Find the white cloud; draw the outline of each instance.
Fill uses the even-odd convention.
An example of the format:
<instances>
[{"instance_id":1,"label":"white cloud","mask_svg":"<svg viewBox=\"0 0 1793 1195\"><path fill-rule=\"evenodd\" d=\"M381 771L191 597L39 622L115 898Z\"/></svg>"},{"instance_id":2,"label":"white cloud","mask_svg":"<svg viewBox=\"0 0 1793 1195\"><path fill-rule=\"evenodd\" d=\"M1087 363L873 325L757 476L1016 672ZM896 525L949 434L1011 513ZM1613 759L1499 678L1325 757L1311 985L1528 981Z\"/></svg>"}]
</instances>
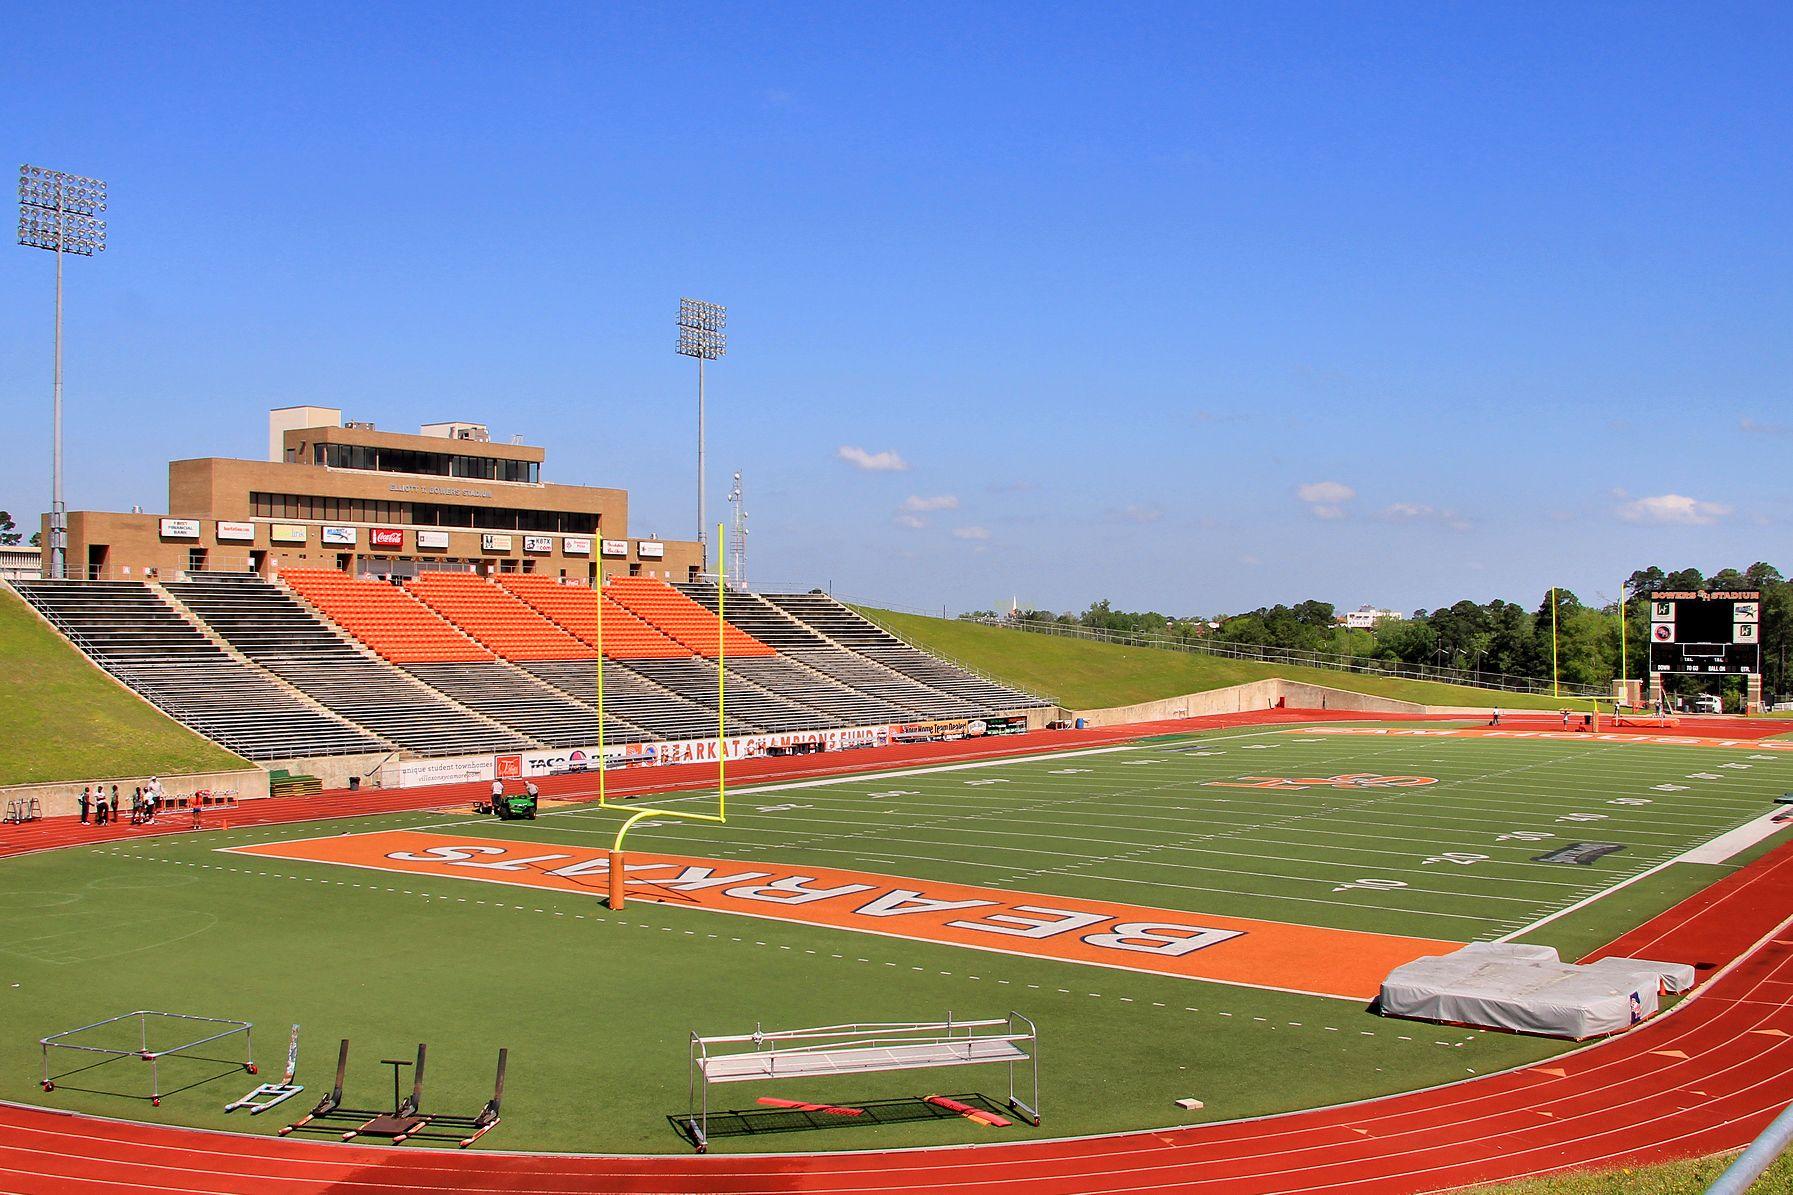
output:
<instances>
[{"instance_id":1,"label":"white cloud","mask_svg":"<svg viewBox=\"0 0 1793 1195\"><path fill-rule=\"evenodd\" d=\"M1453 531L1469 531L1472 526L1470 521L1453 510L1436 508L1427 504L1396 502L1384 508L1379 516L1386 521L1397 522L1435 521Z\"/></svg>"},{"instance_id":2,"label":"white cloud","mask_svg":"<svg viewBox=\"0 0 1793 1195\"><path fill-rule=\"evenodd\" d=\"M1154 523L1162 519L1164 512L1162 508L1156 505L1129 504L1125 507L1111 512L1111 516L1119 521L1143 525Z\"/></svg>"},{"instance_id":3,"label":"white cloud","mask_svg":"<svg viewBox=\"0 0 1793 1195\"><path fill-rule=\"evenodd\" d=\"M1635 523L1702 526L1712 524L1733 512L1730 506L1671 493L1662 495L1643 497L1627 502L1619 507L1618 514L1622 520Z\"/></svg>"},{"instance_id":4,"label":"white cloud","mask_svg":"<svg viewBox=\"0 0 1793 1195\"><path fill-rule=\"evenodd\" d=\"M1343 504L1355 498L1357 493L1352 487L1335 481L1321 481L1302 484L1296 488L1296 496L1303 502L1309 505L1310 511L1315 517L1326 519L1340 519L1347 516Z\"/></svg>"},{"instance_id":5,"label":"white cloud","mask_svg":"<svg viewBox=\"0 0 1793 1195\"><path fill-rule=\"evenodd\" d=\"M964 540L975 541L986 541L990 539L990 531L980 526L968 526L954 529L952 533L954 537Z\"/></svg>"},{"instance_id":6,"label":"white cloud","mask_svg":"<svg viewBox=\"0 0 1793 1195\"><path fill-rule=\"evenodd\" d=\"M930 497L911 495L903 502L902 510L910 512L925 512L958 509L960 500L955 495L941 495Z\"/></svg>"},{"instance_id":7,"label":"white cloud","mask_svg":"<svg viewBox=\"0 0 1793 1195\"><path fill-rule=\"evenodd\" d=\"M1740 420L1739 427L1744 433L1778 436L1793 436L1793 425L1781 423L1766 423L1744 416Z\"/></svg>"},{"instance_id":8,"label":"white cloud","mask_svg":"<svg viewBox=\"0 0 1793 1195\"><path fill-rule=\"evenodd\" d=\"M906 471L909 467L908 463L895 451L887 450L874 453L857 446L844 445L837 448L836 457L866 471Z\"/></svg>"},{"instance_id":9,"label":"white cloud","mask_svg":"<svg viewBox=\"0 0 1793 1195\"><path fill-rule=\"evenodd\" d=\"M926 526L926 520L912 514L897 514L894 520L898 525L913 529L919 529Z\"/></svg>"}]
</instances>

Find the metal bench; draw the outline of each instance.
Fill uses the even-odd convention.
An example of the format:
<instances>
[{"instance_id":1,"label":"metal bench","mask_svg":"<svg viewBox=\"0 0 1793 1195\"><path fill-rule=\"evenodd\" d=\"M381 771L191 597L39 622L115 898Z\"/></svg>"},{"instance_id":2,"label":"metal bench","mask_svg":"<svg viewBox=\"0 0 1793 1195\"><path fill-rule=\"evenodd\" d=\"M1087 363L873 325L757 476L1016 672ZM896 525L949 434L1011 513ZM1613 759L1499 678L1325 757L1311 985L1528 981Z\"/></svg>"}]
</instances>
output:
<instances>
[{"instance_id":1,"label":"metal bench","mask_svg":"<svg viewBox=\"0 0 1793 1195\"><path fill-rule=\"evenodd\" d=\"M707 1152L709 1089L710 1084L835 1076L994 1063L1008 1063L1008 1106L1034 1125L1040 1124L1037 1031L1031 1019L1012 1011L1007 1017L964 1021L949 1016L940 1022L851 1024L767 1032L759 1026L750 1034L690 1036L687 1126L698 1153ZM1016 1095L1014 1063L1028 1062L1031 1079L1030 1099L1024 1102Z\"/></svg>"}]
</instances>

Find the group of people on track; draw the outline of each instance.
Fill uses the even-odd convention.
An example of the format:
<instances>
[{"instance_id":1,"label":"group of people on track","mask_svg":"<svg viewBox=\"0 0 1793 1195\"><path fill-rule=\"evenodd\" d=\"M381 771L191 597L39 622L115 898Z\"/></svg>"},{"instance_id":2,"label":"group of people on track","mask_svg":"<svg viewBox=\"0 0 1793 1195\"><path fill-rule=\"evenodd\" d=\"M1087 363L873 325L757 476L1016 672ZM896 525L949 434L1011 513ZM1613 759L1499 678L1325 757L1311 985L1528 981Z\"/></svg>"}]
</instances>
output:
<instances>
[{"instance_id":1,"label":"group of people on track","mask_svg":"<svg viewBox=\"0 0 1793 1195\"><path fill-rule=\"evenodd\" d=\"M80 824L105 825L128 818L132 825L153 825L166 800L166 795L159 777L152 776L145 784L134 787L128 801L128 811L117 784L110 785L98 784L84 786L77 800Z\"/></svg>"}]
</instances>

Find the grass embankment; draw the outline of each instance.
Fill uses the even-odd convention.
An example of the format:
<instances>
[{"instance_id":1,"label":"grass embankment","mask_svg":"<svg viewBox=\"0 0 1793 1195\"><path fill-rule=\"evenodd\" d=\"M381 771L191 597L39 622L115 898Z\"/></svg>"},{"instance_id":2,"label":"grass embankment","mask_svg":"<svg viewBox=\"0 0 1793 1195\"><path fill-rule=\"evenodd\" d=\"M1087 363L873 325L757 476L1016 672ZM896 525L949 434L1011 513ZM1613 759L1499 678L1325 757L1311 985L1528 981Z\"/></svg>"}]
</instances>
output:
<instances>
[{"instance_id":1,"label":"grass embankment","mask_svg":"<svg viewBox=\"0 0 1793 1195\"><path fill-rule=\"evenodd\" d=\"M0 589L0 785L219 770L250 766L244 761L189 730L118 686L45 624L14 594Z\"/></svg>"},{"instance_id":2,"label":"grass embankment","mask_svg":"<svg viewBox=\"0 0 1793 1195\"><path fill-rule=\"evenodd\" d=\"M1720 1155L1653 1166L1614 1169L1595 1173L1573 1173L1550 1178L1476 1188L1467 1195L1700 1195L1736 1155ZM1793 1156L1783 1156L1751 1188L1752 1193L1793 1192Z\"/></svg>"},{"instance_id":3,"label":"grass embankment","mask_svg":"<svg viewBox=\"0 0 1793 1195\"><path fill-rule=\"evenodd\" d=\"M1272 664L1150 648L1122 646L868 608L866 614L914 644L967 665L1003 682L1047 697L1070 709L1094 709L1173 697L1275 677L1412 702L1438 705L1554 709L1568 705L1583 708L1586 702L1333 670Z\"/></svg>"}]
</instances>

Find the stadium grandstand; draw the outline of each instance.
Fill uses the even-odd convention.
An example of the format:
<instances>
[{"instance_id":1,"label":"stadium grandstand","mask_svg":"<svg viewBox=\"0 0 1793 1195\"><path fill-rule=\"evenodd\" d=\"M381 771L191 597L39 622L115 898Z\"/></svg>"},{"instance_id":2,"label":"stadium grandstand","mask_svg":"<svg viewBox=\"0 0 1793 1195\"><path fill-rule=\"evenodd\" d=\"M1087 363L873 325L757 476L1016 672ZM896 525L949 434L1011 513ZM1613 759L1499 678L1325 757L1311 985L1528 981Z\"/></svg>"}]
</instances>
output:
<instances>
[{"instance_id":1,"label":"stadium grandstand","mask_svg":"<svg viewBox=\"0 0 1793 1195\"><path fill-rule=\"evenodd\" d=\"M542 449L491 443L483 424L428 424L417 436L383 432L326 407L271 411L268 461L205 458L170 463L170 515L70 512L71 558L87 562L79 580L15 582L19 594L95 663L174 719L249 759L300 762L330 756L434 759L673 742L706 737L811 734L951 720L1040 725L1053 706L908 646L823 594L732 594L719 621L716 586L702 575L699 545L629 537L625 491L541 482ZM599 654L604 688L600 735Z\"/></svg>"}]
</instances>

